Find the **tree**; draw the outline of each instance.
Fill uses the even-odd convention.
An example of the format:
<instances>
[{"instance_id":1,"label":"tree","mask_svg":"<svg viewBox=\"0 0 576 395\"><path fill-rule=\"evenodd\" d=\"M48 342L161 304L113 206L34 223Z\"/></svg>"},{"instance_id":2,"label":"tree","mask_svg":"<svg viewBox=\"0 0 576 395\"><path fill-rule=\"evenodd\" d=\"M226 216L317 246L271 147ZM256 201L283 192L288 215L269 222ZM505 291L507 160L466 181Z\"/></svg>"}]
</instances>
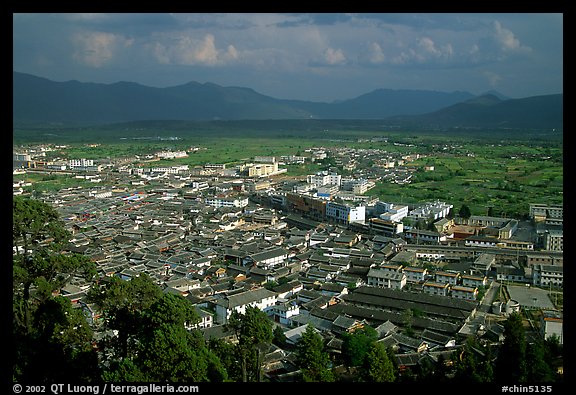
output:
<instances>
[{"instance_id":1,"label":"tree","mask_svg":"<svg viewBox=\"0 0 576 395\"><path fill-rule=\"evenodd\" d=\"M32 316L31 331L27 332L15 330L13 338L15 344L14 351L13 378L17 381L28 381L42 383L70 380L70 376L82 381L95 381L99 379L99 370L97 356L92 344L93 334L81 309L74 308L69 300L61 296L56 296L45 300L39 303Z\"/></svg>"},{"instance_id":2,"label":"tree","mask_svg":"<svg viewBox=\"0 0 576 395\"><path fill-rule=\"evenodd\" d=\"M286 344L286 337L284 333L284 332L280 326L276 326L273 331L273 342L276 346L280 347L284 347Z\"/></svg>"},{"instance_id":3,"label":"tree","mask_svg":"<svg viewBox=\"0 0 576 395\"><path fill-rule=\"evenodd\" d=\"M462 350L456 350L453 356L454 374L454 380L461 382L491 382L493 378L492 362L491 355L489 348L482 347L474 338L469 338Z\"/></svg>"},{"instance_id":4,"label":"tree","mask_svg":"<svg viewBox=\"0 0 576 395\"><path fill-rule=\"evenodd\" d=\"M487 207L487 216L494 216L494 206L491 206L491 205Z\"/></svg>"},{"instance_id":5,"label":"tree","mask_svg":"<svg viewBox=\"0 0 576 395\"><path fill-rule=\"evenodd\" d=\"M467 205L463 204L460 209L459 212L459 216L462 218L467 219L471 217L471 211L469 207Z\"/></svg>"},{"instance_id":6,"label":"tree","mask_svg":"<svg viewBox=\"0 0 576 395\"><path fill-rule=\"evenodd\" d=\"M13 198L13 245L17 256L22 254L26 257L32 255L37 251L42 250L48 250L57 251L62 248L63 243L67 242L70 235L63 223L58 212L51 206L41 201L24 197L18 196Z\"/></svg>"},{"instance_id":7,"label":"tree","mask_svg":"<svg viewBox=\"0 0 576 395\"><path fill-rule=\"evenodd\" d=\"M58 212L46 203L29 198L17 197L13 201L13 248L15 252L13 259L13 314L14 324L21 330L28 333L31 331L31 314L36 301L46 301L54 292L59 290L74 276L82 276L89 282L96 274L96 266L89 258L78 254L63 254L62 250L70 235L60 218Z\"/></svg>"},{"instance_id":8,"label":"tree","mask_svg":"<svg viewBox=\"0 0 576 395\"><path fill-rule=\"evenodd\" d=\"M548 362L546 346L543 340L537 338L537 340L527 345L526 356L527 364L527 376L531 382L543 383L556 381L556 375L551 364Z\"/></svg>"},{"instance_id":9,"label":"tree","mask_svg":"<svg viewBox=\"0 0 576 395\"><path fill-rule=\"evenodd\" d=\"M227 373L227 379L231 381L238 382L242 381L242 368L240 365L241 356L236 345L219 338L211 338L207 343L208 348L218 359Z\"/></svg>"},{"instance_id":10,"label":"tree","mask_svg":"<svg viewBox=\"0 0 576 395\"><path fill-rule=\"evenodd\" d=\"M366 326L351 333L347 333L343 335L342 352L343 357L346 364L351 367L354 366L359 366L364 362L366 354L370 348L373 342L374 342L378 339L378 335L375 329L369 326Z\"/></svg>"},{"instance_id":11,"label":"tree","mask_svg":"<svg viewBox=\"0 0 576 395\"><path fill-rule=\"evenodd\" d=\"M206 362L196 348L194 340L184 327L168 323L163 323L151 329L142 339L139 348L139 352L135 360L144 374L147 381L168 381L172 382L185 381L207 381L207 366Z\"/></svg>"},{"instance_id":12,"label":"tree","mask_svg":"<svg viewBox=\"0 0 576 395\"><path fill-rule=\"evenodd\" d=\"M95 264L87 257L76 254L67 254L62 250L70 235L56 211L47 204L30 198L16 197L13 201L13 334L14 347L13 362L13 377L18 380L51 381L65 380L71 376L88 379L94 377L91 372L97 375L96 354L92 347L92 332L80 309L73 309L69 299L55 295L73 277L82 276L87 281L91 281L96 273Z\"/></svg>"},{"instance_id":13,"label":"tree","mask_svg":"<svg viewBox=\"0 0 576 395\"><path fill-rule=\"evenodd\" d=\"M303 381L310 382L331 382L335 380L332 372L329 367L330 365L330 359L328 354L325 350L324 340L312 325L308 324L307 328L299 340L296 345L296 364L301 368Z\"/></svg>"},{"instance_id":14,"label":"tree","mask_svg":"<svg viewBox=\"0 0 576 395\"><path fill-rule=\"evenodd\" d=\"M151 279L147 274L143 273L138 276L131 278L128 282L116 277L105 279L92 286L87 295L88 302L93 303L100 309L104 318L104 329L111 331L117 331L117 336L108 336L102 340L102 345L110 350L114 358L123 358L132 356L136 351L135 346L144 326L144 312L162 297L162 291Z\"/></svg>"},{"instance_id":15,"label":"tree","mask_svg":"<svg viewBox=\"0 0 576 395\"><path fill-rule=\"evenodd\" d=\"M131 358L126 358L124 359L114 360L109 362L107 367L102 374L102 379L106 382L124 382L128 383L133 382L145 382L146 378L144 374Z\"/></svg>"},{"instance_id":16,"label":"tree","mask_svg":"<svg viewBox=\"0 0 576 395\"><path fill-rule=\"evenodd\" d=\"M142 329L135 333L135 338L130 352L127 356L112 358L102 377L106 379L119 379L131 381L144 381L149 382L168 381L172 382L193 381L224 381L227 377L227 373L217 357L208 349L201 333L197 330L187 330L187 326L198 322L198 317L192 305L184 298L178 295L163 292L154 302L141 310L139 321Z\"/></svg>"},{"instance_id":17,"label":"tree","mask_svg":"<svg viewBox=\"0 0 576 395\"><path fill-rule=\"evenodd\" d=\"M264 350L263 350L266 345L271 343L273 338L272 325L266 314L258 308L250 305L246 307L244 315L234 310L228 320L226 327L234 331L238 340L238 350L241 356L242 378L242 382L253 381L261 381L261 368Z\"/></svg>"},{"instance_id":18,"label":"tree","mask_svg":"<svg viewBox=\"0 0 576 395\"><path fill-rule=\"evenodd\" d=\"M414 332L412 325L413 324L414 312L412 309L406 309L402 314L402 320L405 327L405 331L408 336L411 336Z\"/></svg>"},{"instance_id":19,"label":"tree","mask_svg":"<svg viewBox=\"0 0 576 395\"><path fill-rule=\"evenodd\" d=\"M364 360L362 366L362 379L369 382L394 382L396 377L395 367L389 357L389 354L385 346L381 343L374 341L370 345L368 350L364 357Z\"/></svg>"},{"instance_id":20,"label":"tree","mask_svg":"<svg viewBox=\"0 0 576 395\"><path fill-rule=\"evenodd\" d=\"M445 357L441 354L439 356L429 377L430 380L436 382L444 382L448 380L448 376L449 370L446 361Z\"/></svg>"},{"instance_id":21,"label":"tree","mask_svg":"<svg viewBox=\"0 0 576 395\"><path fill-rule=\"evenodd\" d=\"M496 363L496 378L498 382L510 381L517 382L525 382L527 377L526 342L525 331L522 322L522 316L515 312L510 315L504 323L504 333L505 339L499 351Z\"/></svg>"},{"instance_id":22,"label":"tree","mask_svg":"<svg viewBox=\"0 0 576 395\"><path fill-rule=\"evenodd\" d=\"M35 304L46 300L51 297L53 293L62 289L71 278L78 275L82 276L86 280L91 280L96 273L95 264L88 257L77 254L64 255L44 250L40 250L31 255L22 255L13 257L13 289L14 317L15 323L25 331L30 332L30 314Z\"/></svg>"}]
</instances>

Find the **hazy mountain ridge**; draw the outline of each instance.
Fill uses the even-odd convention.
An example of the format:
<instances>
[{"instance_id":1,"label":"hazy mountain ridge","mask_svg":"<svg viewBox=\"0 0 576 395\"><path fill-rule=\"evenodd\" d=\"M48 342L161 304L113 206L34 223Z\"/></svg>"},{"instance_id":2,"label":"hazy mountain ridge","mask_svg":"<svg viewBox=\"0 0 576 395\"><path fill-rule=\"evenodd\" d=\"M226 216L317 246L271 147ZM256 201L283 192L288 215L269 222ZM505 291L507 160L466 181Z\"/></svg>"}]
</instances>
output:
<instances>
[{"instance_id":1,"label":"hazy mountain ridge","mask_svg":"<svg viewBox=\"0 0 576 395\"><path fill-rule=\"evenodd\" d=\"M13 122L20 123L98 124L153 120L187 120L191 121L224 120L334 119L386 119L403 125L444 124L448 126L477 126L479 116L486 126L504 126L515 127L518 120L506 116L508 111L525 124L531 119L539 125L555 125L549 127L561 127L562 115L562 95L541 96L539 100L533 98L501 100L498 93L476 97L468 92L441 92L435 91L378 89L352 99L329 103L294 100L276 99L259 93L250 88L236 87L223 87L216 84L192 82L181 85L164 88L150 87L131 82L117 82L112 84L86 83L75 81L57 82L23 73L13 72ZM522 106L527 106L531 112L525 114Z\"/></svg>"},{"instance_id":2,"label":"hazy mountain ridge","mask_svg":"<svg viewBox=\"0 0 576 395\"><path fill-rule=\"evenodd\" d=\"M563 94L536 96L519 99L502 100L492 94L488 94L446 107L434 112L413 116L399 116L387 118L388 121L406 126L418 126L469 127L530 128L563 129Z\"/></svg>"}]
</instances>

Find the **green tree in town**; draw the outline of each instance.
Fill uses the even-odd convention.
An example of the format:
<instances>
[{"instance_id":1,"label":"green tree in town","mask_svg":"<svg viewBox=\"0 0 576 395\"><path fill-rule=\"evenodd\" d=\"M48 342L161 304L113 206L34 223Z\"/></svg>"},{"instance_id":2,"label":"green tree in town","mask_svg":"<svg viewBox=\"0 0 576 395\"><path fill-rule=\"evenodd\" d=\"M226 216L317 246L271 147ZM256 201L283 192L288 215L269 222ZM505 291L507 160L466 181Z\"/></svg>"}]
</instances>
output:
<instances>
[{"instance_id":1,"label":"green tree in town","mask_svg":"<svg viewBox=\"0 0 576 395\"><path fill-rule=\"evenodd\" d=\"M298 341L296 345L296 364L301 369L303 382L330 382L334 381L334 377L333 373L330 369L331 362L328 354L326 350L323 338L312 325L308 324L307 328Z\"/></svg>"},{"instance_id":2,"label":"green tree in town","mask_svg":"<svg viewBox=\"0 0 576 395\"><path fill-rule=\"evenodd\" d=\"M383 343L373 341L375 342L370 343L368 351L366 352L362 366L362 380L369 382L394 382L396 378L396 373L394 365L389 356L389 353Z\"/></svg>"},{"instance_id":3,"label":"green tree in town","mask_svg":"<svg viewBox=\"0 0 576 395\"><path fill-rule=\"evenodd\" d=\"M266 348L269 346L273 339L272 324L265 313L256 307L251 306L247 306L244 314L234 311L231 315L226 326L234 332L238 340L237 346L240 356L242 371L242 382L262 381L262 371L261 367Z\"/></svg>"},{"instance_id":4,"label":"green tree in town","mask_svg":"<svg viewBox=\"0 0 576 395\"><path fill-rule=\"evenodd\" d=\"M113 358L123 358L133 356L137 350L136 345L144 327L144 312L162 297L162 292L159 286L155 284L147 274L143 273L138 276L134 277L127 281L121 279L117 277L105 278L89 290L87 297L88 302L94 303L101 312L104 320L102 329L108 333L115 331L116 335L106 336L101 340L102 346L107 348Z\"/></svg>"},{"instance_id":5,"label":"green tree in town","mask_svg":"<svg viewBox=\"0 0 576 395\"><path fill-rule=\"evenodd\" d=\"M273 343L277 346L283 348L286 344L286 340L287 340L285 335L284 332L280 326L276 326L273 331Z\"/></svg>"},{"instance_id":6,"label":"green tree in town","mask_svg":"<svg viewBox=\"0 0 576 395\"><path fill-rule=\"evenodd\" d=\"M44 202L22 197L15 197L13 201L13 248L15 252L13 259L13 287L14 323L21 331L30 332L31 315L35 302L48 299L54 292L59 291L73 276L81 276L90 281L96 274L95 264L87 257L76 254L61 254L70 236L56 210Z\"/></svg>"},{"instance_id":7,"label":"green tree in town","mask_svg":"<svg viewBox=\"0 0 576 395\"><path fill-rule=\"evenodd\" d=\"M414 317L414 311L411 309L406 309L402 314L402 320L405 328L405 332L408 336L412 336L414 333L413 325Z\"/></svg>"},{"instance_id":8,"label":"green tree in town","mask_svg":"<svg viewBox=\"0 0 576 395\"><path fill-rule=\"evenodd\" d=\"M450 371L447 365L447 361L444 355L440 354L435 362L431 357L426 358L422 358L419 360L418 367L416 375L417 377L416 381L423 382L444 382L448 381L448 375Z\"/></svg>"},{"instance_id":9,"label":"green tree in town","mask_svg":"<svg viewBox=\"0 0 576 395\"><path fill-rule=\"evenodd\" d=\"M523 326L521 313L513 312L504 323L504 334L505 338L503 343L500 348L496 362L495 379L499 382L525 382L527 378L526 341L525 330Z\"/></svg>"},{"instance_id":10,"label":"green tree in town","mask_svg":"<svg viewBox=\"0 0 576 395\"><path fill-rule=\"evenodd\" d=\"M563 346L560 342L560 338L556 335L548 336L544 341L544 358L547 363L555 373L558 382L561 378L558 373L558 368L562 366L563 356Z\"/></svg>"},{"instance_id":11,"label":"green tree in town","mask_svg":"<svg viewBox=\"0 0 576 395\"><path fill-rule=\"evenodd\" d=\"M491 382L493 378L492 358L489 348L481 346L476 339L469 338L462 349L456 350L453 355L454 376L454 380L460 382Z\"/></svg>"},{"instance_id":12,"label":"green tree in town","mask_svg":"<svg viewBox=\"0 0 576 395\"><path fill-rule=\"evenodd\" d=\"M13 377L14 381L42 383L70 381L71 377L77 380L88 382L97 381L99 377L99 369L97 355L93 347L93 333L83 313L82 309L73 307L69 299L60 296L56 296L43 300L36 306L32 315L31 330L27 332L15 330L13 335L14 349Z\"/></svg>"},{"instance_id":13,"label":"green tree in town","mask_svg":"<svg viewBox=\"0 0 576 395\"><path fill-rule=\"evenodd\" d=\"M47 204L37 200L23 197L15 197L13 201L13 323L12 327L14 344L13 363L13 378L20 380L56 380L67 370L76 372L79 377L90 378L90 371L95 372L94 358L96 354L90 343L92 333L81 309L72 309L70 300L58 295L63 287L74 277L81 277L90 282L96 273L95 263L83 255L65 253L63 249L70 236L56 210ZM54 355L53 359L61 361L61 369L53 369L54 365L38 364L39 359L46 361L49 355ZM82 374L78 371L82 366L90 367Z\"/></svg>"},{"instance_id":14,"label":"green tree in town","mask_svg":"<svg viewBox=\"0 0 576 395\"><path fill-rule=\"evenodd\" d=\"M548 361L547 355L546 344L541 338L534 341L534 342L527 344L526 354L527 366L527 379L531 382L543 383L550 382L554 382L557 380L557 376L552 366Z\"/></svg>"},{"instance_id":15,"label":"green tree in town","mask_svg":"<svg viewBox=\"0 0 576 395\"><path fill-rule=\"evenodd\" d=\"M459 212L459 216L462 218L467 219L471 217L471 211L469 207L467 205L463 204L460 209Z\"/></svg>"},{"instance_id":16,"label":"green tree in town","mask_svg":"<svg viewBox=\"0 0 576 395\"><path fill-rule=\"evenodd\" d=\"M112 357L103 374L104 380L159 382L184 382L224 381L227 377L226 371L215 354L209 350L201 333L196 329L186 329L198 322L198 317L192 305L183 297L169 293L162 293L153 303L141 310L139 320L141 327L135 334L129 355Z\"/></svg>"},{"instance_id":17,"label":"green tree in town","mask_svg":"<svg viewBox=\"0 0 576 395\"><path fill-rule=\"evenodd\" d=\"M352 333L346 333L343 335L342 352L343 359L347 366L353 367L354 366L360 366L364 362L366 354L370 348L373 342L374 342L378 339L378 335L375 329L369 326L365 326L362 328L357 330Z\"/></svg>"},{"instance_id":18,"label":"green tree in town","mask_svg":"<svg viewBox=\"0 0 576 395\"><path fill-rule=\"evenodd\" d=\"M70 234L65 228L64 223L60 217L59 213L50 205L41 201L26 197L18 196L13 198L13 243L16 255L26 255L24 256L34 255L35 251L43 250L59 251L68 240Z\"/></svg>"},{"instance_id":19,"label":"green tree in town","mask_svg":"<svg viewBox=\"0 0 576 395\"><path fill-rule=\"evenodd\" d=\"M210 338L207 343L209 349L218 359L227 373L228 379L230 381L237 382L241 382L243 377L242 367L240 362L242 357L237 346L221 338Z\"/></svg>"},{"instance_id":20,"label":"green tree in town","mask_svg":"<svg viewBox=\"0 0 576 395\"><path fill-rule=\"evenodd\" d=\"M199 317L191 303L180 295L166 293L146 311L144 318L145 328L142 338L138 359L144 367L146 374L153 381L207 381L220 382L226 380L227 373L217 356L209 350L201 332L197 329L188 329L199 322Z\"/></svg>"}]
</instances>

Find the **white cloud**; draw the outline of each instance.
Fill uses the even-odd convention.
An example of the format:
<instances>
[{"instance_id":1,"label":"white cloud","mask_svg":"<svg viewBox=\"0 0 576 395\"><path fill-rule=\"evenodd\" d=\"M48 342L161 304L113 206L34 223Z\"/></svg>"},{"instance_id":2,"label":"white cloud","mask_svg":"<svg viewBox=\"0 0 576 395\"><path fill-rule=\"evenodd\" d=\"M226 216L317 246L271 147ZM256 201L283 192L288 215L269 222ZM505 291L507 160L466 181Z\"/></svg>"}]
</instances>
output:
<instances>
[{"instance_id":1,"label":"white cloud","mask_svg":"<svg viewBox=\"0 0 576 395\"><path fill-rule=\"evenodd\" d=\"M72 42L74 46L73 59L78 62L94 68L99 68L112 61L116 51L120 48L125 48L130 46L134 43L132 39L128 39L122 36L104 32L80 32L72 35Z\"/></svg>"},{"instance_id":2,"label":"white cloud","mask_svg":"<svg viewBox=\"0 0 576 395\"><path fill-rule=\"evenodd\" d=\"M369 55L368 57L370 62L375 64L382 63L385 61L385 57L384 52L382 48L377 42L374 42L370 44L369 49Z\"/></svg>"},{"instance_id":3,"label":"white cloud","mask_svg":"<svg viewBox=\"0 0 576 395\"><path fill-rule=\"evenodd\" d=\"M391 58L391 63L399 65L414 64L433 64L446 61L451 59L454 53L452 44L448 43L444 45L438 46L431 37L426 36L417 39L415 45L405 48L397 55Z\"/></svg>"},{"instance_id":4,"label":"white cloud","mask_svg":"<svg viewBox=\"0 0 576 395\"><path fill-rule=\"evenodd\" d=\"M330 65L333 65L342 64L346 62L346 57L341 49L337 49L329 48L324 52L324 57L325 61Z\"/></svg>"},{"instance_id":5,"label":"white cloud","mask_svg":"<svg viewBox=\"0 0 576 395\"><path fill-rule=\"evenodd\" d=\"M531 48L526 46L521 45L520 41L515 36L513 32L507 29L503 28L499 21L495 21L494 24L495 35L494 36L497 43L499 44L502 51L509 52L509 51L516 52L518 51L527 52L531 51Z\"/></svg>"},{"instance_id":6,"label":"white cloud","mask_svg":"<svg viewBox=\"0 0 576 395\"><path fill-rule=\"evenodd\" d=\"M214 36L208 33L201 42L199 46L195 48L189 47L190 50L185 54L192 59L192 63L196 61L202 64L213 65L218 62L218 50L216 49Z\"/></svg>"},{"instance_id":7,"label":"white cloud","mask_svg":"<svg viewBox=\"0 0 576 395\"><path fill-rule=\"evenodd\" d=\"M213 66L223 65L229 62L239 59L240 55L236 48L232 45L228 45L225 51L217 48L215 36L207 32L202 38L196 38L190 34L184 34L174 37L163 37L154 43L152 47L153 54L158 62L162 64L194 65Z\"/></svg>"},{"instance_id":8,"label":"white cloud","mask_svg":"<svg viewBox=\"0 0 576 395\"><path fill-rule=\"evenodd\" d=\"M435 46L434 42L431 38L427 37L424 37L419 40L418 45L425 53L427 53L438 56L440 52Z\"/></svg>"}]
</instances>

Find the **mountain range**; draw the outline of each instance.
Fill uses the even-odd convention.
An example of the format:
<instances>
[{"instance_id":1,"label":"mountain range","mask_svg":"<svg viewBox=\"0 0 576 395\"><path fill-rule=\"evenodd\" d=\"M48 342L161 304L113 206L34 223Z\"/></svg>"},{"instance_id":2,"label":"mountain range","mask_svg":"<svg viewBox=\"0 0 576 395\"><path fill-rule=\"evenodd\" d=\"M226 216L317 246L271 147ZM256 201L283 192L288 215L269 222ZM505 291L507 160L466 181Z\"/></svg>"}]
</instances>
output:
<instances>
[{"instance_id":1,"label":"mountain range","mask_svg":"<svg viewBox=\"0 0 576 395\"><path fill-rule=\"evenodd\" d=\"M447 92L420 90L402 90L378 89L352 99L329 103L279 99L263 95L249 88L239 87L224 87L211 83L190 82L186 84L163 88L150 87L130 82L119 82L111 84L89 83L74 81L58 82L24 73L13 72L13 123L21 125L43 124L78 125L98 125L132 121L163 120L203 121L216 120L350 119L381 119L398 126L439 127L494 127L517 128L550 128L563 129L563 94L537 96L520 99L508 99L495 92L477 96L463 91Z\"/></svg>"}]
</instances>

